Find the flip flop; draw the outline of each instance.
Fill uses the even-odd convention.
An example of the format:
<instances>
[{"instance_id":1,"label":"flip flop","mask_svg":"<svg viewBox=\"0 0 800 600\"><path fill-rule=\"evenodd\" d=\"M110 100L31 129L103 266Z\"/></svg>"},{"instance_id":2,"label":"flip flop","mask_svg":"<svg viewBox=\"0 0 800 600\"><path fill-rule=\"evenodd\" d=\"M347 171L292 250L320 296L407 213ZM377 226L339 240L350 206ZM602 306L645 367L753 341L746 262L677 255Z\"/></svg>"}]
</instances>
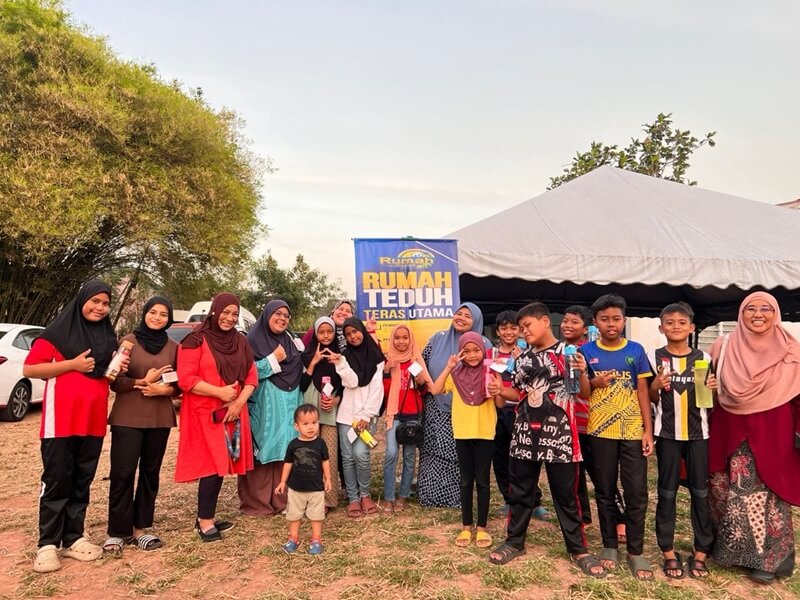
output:
<instances>
[{"instance_id":1,"label":"flip flop","mask_svg":"<svg viewBox=\"0 0 800 600\"><path fill-rule=\"evenodd\" d=\"M603 565L605 569L609 572L616 570L616 569L619 564L619 554L618 549L614 548L603 548L599 555L599 559L602 565L602 561L613 562L614 566L610 568Z\"/></svg>"},{"instance_id":2,"label":"flip flop","mask_svg":"<svg viewBox=\"0 0 800 600\"><path fill-rule=\"evenodd\" d=\"M608 574L608 572L597 557L591 554L588 554L579 559L570 556L571 560L573 560L585 575L595 578L605 578ZM600 566L603 570L600 572L594 572L592 569Z\"/></svg>"},{"instance_id":3,"label":"flip flop","mask_svg":"<svg viewBox=\"0 0 800 600\"><path fill-rule=\"evenodd\" d=\"M361 497L361 504L362 512L366 515L375 514L378 510L378 506L374 502L369 496Z\"/></svg>"},{"instance_id":4,"label":"flip flop","mask_svg":"<svg viewBox=\"0 0 800 600\"><path fill-rule=\"evenodd\" d=\"M489 559L490 562L497 565L502 565L507 563L517 557L526 554L526 549L518 549L511 546L506 543L503 543L490 554ZM491 555L498 555L500 558L496 558Z\"/></svg>"},{"instance_id":5,"label":"flip flop","mask_svg":"<svg viewBox=\"0 0 800 600\"><path fill-rule=\"evenodd\" d=\"M163 543L159 537L151 534L144 534L136 538L130 538L129 544L133 545L142 550L151 551L163 547Z\"/></svg>"},{"instance_id":6,"label":"flip flop","mask_svg":"<svg viewBox=\"0 0 800 600\"><path fill-rule=\"evenodd\" d=\"M492 545L493 541L491 535L486 531L476 531L476 547L481 548L488 548Z\"/></svg>"},{"instance_id":7,"label":"flip flop","mask_svg":"<svg viewBox=\"0 0 800 600\"><path fill-rule=\"evenodd\" d=\"M361 502L355 501L348 504L347 509L347 513L348 517L353 518L359 518L363 516L362 508L361 507Z\"/></svg>"},{"instance_id":8,"label":"flip flop","mask_svg":"<svg viewBox=\"0 0 800 600\"><path fill-rule=\"evenodd\" d=\"M455 543L456 547L467 547L471 543L472 537L472 532L469 530L462 530L456 538Z\"/></svg>"},{"instance_id":9,"label":"flip flop","mask_svg":"<svg viewBox=\"0 0 800 600\"><path fill-rule=\"evenodd\" d=\"M122 556L124 545L128 542L124 539L119 537L108 537L102 547L103 553L118 558Z\"/></svg>"},{"instance_id":10,"label":"flip flop","mask_svg":"<svg viewBox=\"0 0 800 600\"><path fill-rule=\"evenodd\" d=\"M637 579L641 581L651 581L654 579L654 575L652 567L648 561L642 555L635 555L627 554L627 564L632 575ZM650 576L638 575L640 571L650 572Z\"/></svg>"},{"instance_id":11,"label":"flip flop","mask_svg":"<svg viewBox=\"0 0 800 600\"><path fill-rule=\"evenodd\" d=\"M662 566L662 570L665 576L672 579L682 579L685 577L686 573L681 555L676 552L674 559L664 558ZM680 575L675 575L668 572L671 571L680 571Z\"/></svg>"},{"instance_id":12,"label":"flip flop","mask_svg":"<svg viewBox=\"0 0 800 600\"><path fill-rule=\"evenodd\" d=\"M709 571L706 564L705 560L700 560L691 555L688 560L688 573L691 578L698 579L705 579L709 575ZM705 573L702 575L697 575L693 574L693 571L697 571L699 573Z\"/></svg>"}]
</instances>

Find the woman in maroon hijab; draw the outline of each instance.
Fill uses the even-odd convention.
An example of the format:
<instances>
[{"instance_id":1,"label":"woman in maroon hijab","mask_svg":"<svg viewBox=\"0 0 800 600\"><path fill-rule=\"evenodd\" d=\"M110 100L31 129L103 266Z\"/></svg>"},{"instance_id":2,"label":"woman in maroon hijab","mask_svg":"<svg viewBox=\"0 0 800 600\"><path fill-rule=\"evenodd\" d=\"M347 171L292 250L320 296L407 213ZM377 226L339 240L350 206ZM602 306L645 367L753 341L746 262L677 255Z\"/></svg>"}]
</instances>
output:
<instances>
[{"instance_id":1,"label":"woman in maroon hijab","mask_svg":"<svg viewBox=\"0 0 800 600\"><path fill-rule=\"evenodd\" d=\"M713 557L720 565L745 567L754 581L768 584L780 576L788 577L792 573L795 555L791 505L800 506L800 451L796 446L800 420L800 344L781 325L780 309L775 298L766 292L756 292L745 298L740 308L737 328L728 336L717 339L711 349L718 379L717 404L712 415L709 445L710 504L717 535ZM698 568L690 563L690 570Z\"/></svg>"},{"instance_id":2,"label":"woman in maroon hijab","mask_svg":"<svg viewBox=\"0 0 800 600\"><path fill-rule=\"evenodd\" d=\"M195 526L201 539L205 542L222 540L220 532L232 528L232 524L225 521L215 521L216 506L224 475L242 475L253 468L253 450L249 419L246 403L258 383L252 352L245 337L236 330L240 305L237 297L229 293L219 293L214 299L210 310L200 329L186 337L179 348L177 361L178 385L184 392L180 416L180 434L175 477L176 482L198 481L198 511Z\"/></svg>"}]
</instances>

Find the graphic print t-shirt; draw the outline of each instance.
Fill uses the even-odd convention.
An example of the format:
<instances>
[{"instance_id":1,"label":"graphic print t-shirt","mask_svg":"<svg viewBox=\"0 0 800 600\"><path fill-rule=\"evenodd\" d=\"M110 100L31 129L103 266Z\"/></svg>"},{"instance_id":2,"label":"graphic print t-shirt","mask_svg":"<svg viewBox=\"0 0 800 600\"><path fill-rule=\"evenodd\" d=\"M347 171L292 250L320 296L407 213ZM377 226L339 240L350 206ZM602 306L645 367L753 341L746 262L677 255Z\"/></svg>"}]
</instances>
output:
<instances>
[{"instance_id":1,"label":"graphic print t-shirt","mask_svg":"<svg viewBox=\"0 0 800 600\"><path fill-rule=\"evenodd\" d=\"M704 359L710 361L709 355L698 349L693 349L689 355L681 356L670 354L665 347L656 350L648 355L654 368L660 373L664 362L668 363L671 374L670 379L670 391L660 390L660 400L655 406L654 436L681 441L709 439L708 409L701 409L696 406L693 368L696 361Z\"/></svg>"},{"instance_id":2,"label":"graphic print t-shirt","mask_svg":"<svg viewBox=\"0 0 800 600\"><path fill-rule=\"evenodd\" d=\"M578 462L582 460L574 410L574 396L566 393L563 380L565 371L564 344L559 341L550 347L537 352L532 347L524 351L516 360L513 383L515 388L526 394L518 406L510 448L510 457L521 460L552 463L563 463Z\"/></svg>"},{"instance_id":3,"label":"graphic print t-shirt","mask_svg":"<svg viewBox=\"0 0 800 600\"><path fill-rule=\"evenodd\" d=\"M637 387L639 379L651 377L652 373L646 354L642 346L635 341L625 340L622 346L614 348L605 347L598 341L588 343L580 347L579 351L585 356L590 377L611 372L612 378L607 388L593 388L589 401L589 419L586 433L597 437L620 440L641 440L644 430L641 412L638 400Z\"/></svg>"},{"instance_id":4,"label":"graphic print t-shirt","mask_svg":"<svg viewBox=\"0 0 800 600\"><path fill-rule=\"evenodd\" d=\"M318 437L313 440L306 441L295 438L289 443L284 461L293 465L286 485L296 492L307 492L324 491L322 462L330 459L326 443Z\"/></svg>"}]
</instances>

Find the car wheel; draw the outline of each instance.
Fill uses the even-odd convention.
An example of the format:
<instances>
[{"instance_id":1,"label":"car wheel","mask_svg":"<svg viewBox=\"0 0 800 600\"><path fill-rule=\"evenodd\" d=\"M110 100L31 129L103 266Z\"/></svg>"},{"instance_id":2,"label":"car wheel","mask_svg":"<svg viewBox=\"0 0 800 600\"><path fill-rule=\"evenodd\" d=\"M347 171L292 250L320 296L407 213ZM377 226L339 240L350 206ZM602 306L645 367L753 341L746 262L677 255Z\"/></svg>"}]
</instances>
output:
<instances>
[{"instance_id":1,"label":"car wheel","mask_svg":"<svg viewBox=\"0 0 800 600\"><path fill-rule=\"evenodd\" d=\"M20 381L13 388L8 400L8 404L0 410L0 418L4 421L15 422L19 421L26 415L30 405L31 397L31 390L27 383Z\"/></svg>"}]
</instances>

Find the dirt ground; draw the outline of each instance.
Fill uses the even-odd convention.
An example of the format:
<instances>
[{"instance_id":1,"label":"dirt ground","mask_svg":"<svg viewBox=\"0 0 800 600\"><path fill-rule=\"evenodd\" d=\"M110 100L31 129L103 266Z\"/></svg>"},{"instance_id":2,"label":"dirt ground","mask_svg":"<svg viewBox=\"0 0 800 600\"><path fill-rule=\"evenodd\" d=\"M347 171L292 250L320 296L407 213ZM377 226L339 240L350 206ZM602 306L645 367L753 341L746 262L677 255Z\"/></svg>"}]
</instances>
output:
<instances>
[{"instance_id":1,"label":"dirt ground","mask_svg":"<svg viewBox=\"0 0 800 600\"><path fill-rule=\"evenodd\" d=\"M40 469L38 432L40 412L36 407L21 423L0 423L0 508L0 598L58 597L85 600L150 596L169 598L348 599L407 598L450 600L468 598L591 599L800 598L800 575L766 588L750 584L739 571L717 568L707 580L668 581L660 571L652 526L655 486L652 481L646 554L656 568L656 581L642 584L621 568L605 580L592 580L582 575L566 556L558 527L553 523L534 522L529 530L527 555L501 567L489 564L486 550L454 548L453 540L460 527L458 511L420 508L415 503L401 515L348 519L341 508L331 513L325 526L326 553L320 557L307 556L304 545L297 554L288 557L280 548L285 539L284 518L256 518L239 515L234 479L226 479L219 505L219 516L235 520L236 526L222 543L202 544L192 530L196 505L196 485L172 483L178 432L173 432L164 464L154 530L164 539L165 547L150 553L127 547L121 559L105 558L88 564L65 558L59 572L40 576L31 571L37 536L37 503ZM106 538L109 450L107 436L86 521L86 536L98 544ZM685 553L691 546L687 496L680 495L678 545ZM502 540L504 522L499 513L499 494L493 489L493 504L489 528L497 543ZM374 497L379 498L382 453L373 453ZM597 525L586 529L592 549L600 546ZM304 523L301 534L307 543L308 527Z\"/></svg>"}]
</instances>

